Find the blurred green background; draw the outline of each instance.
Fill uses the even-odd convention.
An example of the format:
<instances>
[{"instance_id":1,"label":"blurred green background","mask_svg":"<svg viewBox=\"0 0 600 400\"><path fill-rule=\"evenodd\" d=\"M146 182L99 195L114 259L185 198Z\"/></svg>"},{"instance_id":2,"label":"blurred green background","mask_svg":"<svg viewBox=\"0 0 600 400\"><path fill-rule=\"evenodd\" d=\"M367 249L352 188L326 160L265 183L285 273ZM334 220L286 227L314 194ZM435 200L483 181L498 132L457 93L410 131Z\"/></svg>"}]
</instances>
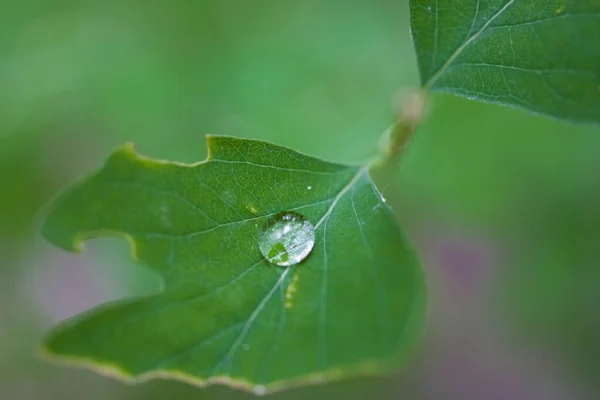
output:
<instances>
[{"instance_id":1,"label":"blurred green background","mask_svg":"<svg viewBox=\"0 0 600 400\"><path fill-rule=\"evenodd\" d=\"M394 119L393 98L400 92L418 87L418 72L410 38L407 0L306 0L301 2L210 0L159 2L135 0L7 0L0 11L0 375L0 399L188 399L246 399L252 396L222 387L199 389L179 383L157 381L131 387L93 373L46 364L35 357L40 337L56 322L107 300L149 292L158 288L157 278L130 260L126 243L113 238L90 241L84 254L72 255L51 247L35 232L38 209L68 183L98 166L114 147L132 140L143 155L189 162L205 159L205 133L222 134L269 140L331 161L360 162L376 152L378 138ZM507 399L600 399L600 195L600 128L569 124L502 107L436 94L430 98L429 114L404 157L395 180L386 189L386 195L418 251L428 276L431 302L426 335L412 362L392 377L357 379L273 395L277 399Z\"/></svg>"}]
</instances>

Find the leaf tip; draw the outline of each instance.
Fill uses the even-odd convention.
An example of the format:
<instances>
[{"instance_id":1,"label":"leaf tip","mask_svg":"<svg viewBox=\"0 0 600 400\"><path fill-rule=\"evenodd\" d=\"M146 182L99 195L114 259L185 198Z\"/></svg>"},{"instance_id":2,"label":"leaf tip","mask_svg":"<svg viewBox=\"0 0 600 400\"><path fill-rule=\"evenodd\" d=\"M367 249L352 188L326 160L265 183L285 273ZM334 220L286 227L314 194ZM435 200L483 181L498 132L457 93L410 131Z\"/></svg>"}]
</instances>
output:
<instances>
[{"instance_id":1,"label":"leaf tip","mask_svg":"<svg viewBox=\"0 0 600 400\"><path fill-rule=\"evenodd\" d=\"M62 225L54 223L56 217L54 213L55 207L52 207L54 202L51 203L43 213L38 224L40 233L47 241L64 250L74 253L81 253L84 249L84 238L79 234L72 235L64 233Z\"/></svg>"},{"instance_id":2,"label":"leaf tip","mask_svg":"<svg viewBox=\"0 0 600 400\"><path fill-rule=\"evenodd\" d=\"M136 155L136 147L135 143L131 142L127 142L120 148L115 151L115 153L122 152L127 154Z\"/></svg>"},{"instance_id":3,"label":"leaf tip","mask_svg":"<svg viewBox=\"0 0 600 400\"><path fill-rule=\"evenodd\" d=\"M209 161L213 159L214 147L218 146L218 142L221 137L217 135L207 134L206 136L205 134L205 139L207 151L207 156L206 161Z\"/></svg>"},{"instance_id":4,"label":"leaf tip","mask_svg":"<svg viewBox=\"0 0 600 400\"><path fill-rule=\"evenodd\" d=\"M127 142L120 147L114 150L108 157L104 165L105 168L113 163L118 163L123 162L127 163L136 162L160 162L160 160L155 160L151 158L138 153L136 145L132 142Z\"/></svg>"}]
</instances>

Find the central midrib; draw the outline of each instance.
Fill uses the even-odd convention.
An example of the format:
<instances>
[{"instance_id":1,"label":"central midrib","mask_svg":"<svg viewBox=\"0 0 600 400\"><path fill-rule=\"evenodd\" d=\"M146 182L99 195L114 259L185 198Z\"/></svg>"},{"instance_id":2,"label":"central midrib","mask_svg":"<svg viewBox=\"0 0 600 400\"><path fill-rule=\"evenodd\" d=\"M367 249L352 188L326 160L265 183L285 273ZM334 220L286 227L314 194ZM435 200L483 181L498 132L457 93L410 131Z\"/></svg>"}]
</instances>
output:
<instances>
[{"instance_id":1,"label":"central midrib","mask_svg":"<svg viewBox=\"0 0 600 400\"><path fill-rule=\"evenodd\" d=\"M436 72L423 84L423 89L428 90L435 82L462 52L462 51L481 35L481 34L485 32L492 22L504 13L505 10L518 0L510 0L491 17L482 27L471 36L465 40L463 42L452 54Z\"/></svg>"}]
</instances>

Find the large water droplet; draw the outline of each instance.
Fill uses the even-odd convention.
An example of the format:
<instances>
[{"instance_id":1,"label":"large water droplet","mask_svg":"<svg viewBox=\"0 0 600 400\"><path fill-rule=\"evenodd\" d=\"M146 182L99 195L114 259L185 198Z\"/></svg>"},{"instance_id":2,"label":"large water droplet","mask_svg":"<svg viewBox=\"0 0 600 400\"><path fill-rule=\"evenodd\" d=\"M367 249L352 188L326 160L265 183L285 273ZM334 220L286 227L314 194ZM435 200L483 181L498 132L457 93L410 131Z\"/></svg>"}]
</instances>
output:
<instances>
[{"instance_id":1,"label":"large water droplet","mask_svg":"<svg viewBox=\"0 0 600 400\"><path fill-rule=\"evenodd\" d=\"M266 259L272 263L281 266L288 266L296 264L304 260L313 249L315 238L315 233L313 225L300 213L288 211L276 214L267 221L262 227L259 234L259 247L261 252Z\"/></svg>"}]
</instances>

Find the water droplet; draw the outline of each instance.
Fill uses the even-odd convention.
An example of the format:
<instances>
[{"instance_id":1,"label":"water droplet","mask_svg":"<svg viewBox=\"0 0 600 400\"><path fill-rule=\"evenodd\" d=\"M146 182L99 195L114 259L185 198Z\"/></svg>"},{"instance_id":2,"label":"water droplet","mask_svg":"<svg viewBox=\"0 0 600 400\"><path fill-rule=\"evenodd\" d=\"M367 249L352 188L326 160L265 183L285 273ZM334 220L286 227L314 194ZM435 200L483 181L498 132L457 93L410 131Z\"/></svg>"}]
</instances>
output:
<instances>
[{"instance_id":1,"label":"water droplet","mask_svg":"<svg viewBox=\"0 0 600 400\"><path fill-rule=\"evenodd\" d=\"M266 392L266 387L263 385L256 385L253 390L255 394L260 395L264 395Z\"/></svg>"},{"instance_id":2,"label":"water droplet","mask_svg":"<svg viewBox=\"0 0 600 400\"><path fill-rule=\"evenodd\" d=\"M249 344L243 344L243 346L242 346L244 350L249 350L250 347Z\"/></svg>"},{"instance_id":3,"label":"water droplet","mask_svg":"<svg viewBox=\"0 0 600 400\"><path fill-rule=\"evenodd\" d=\"M259 247L261 252L266 259L272 263L281 266L288 266L296 264L300 262L306 258L313 248L315 237L314 227L303 215L296 212L289 211L276 214L267 221L262 227L259 234Z\"/></svg>"},{"instance_id":4,"label":"water droplet","mask_svg":"<svg viewBox=\"0 0 600 400\"><path fill-rule=\"evenodd\" d=\"M307 190L311 190L312 188L313 187L309 185L308 187L307 185Z\"/></svg>"}]
</instances>

